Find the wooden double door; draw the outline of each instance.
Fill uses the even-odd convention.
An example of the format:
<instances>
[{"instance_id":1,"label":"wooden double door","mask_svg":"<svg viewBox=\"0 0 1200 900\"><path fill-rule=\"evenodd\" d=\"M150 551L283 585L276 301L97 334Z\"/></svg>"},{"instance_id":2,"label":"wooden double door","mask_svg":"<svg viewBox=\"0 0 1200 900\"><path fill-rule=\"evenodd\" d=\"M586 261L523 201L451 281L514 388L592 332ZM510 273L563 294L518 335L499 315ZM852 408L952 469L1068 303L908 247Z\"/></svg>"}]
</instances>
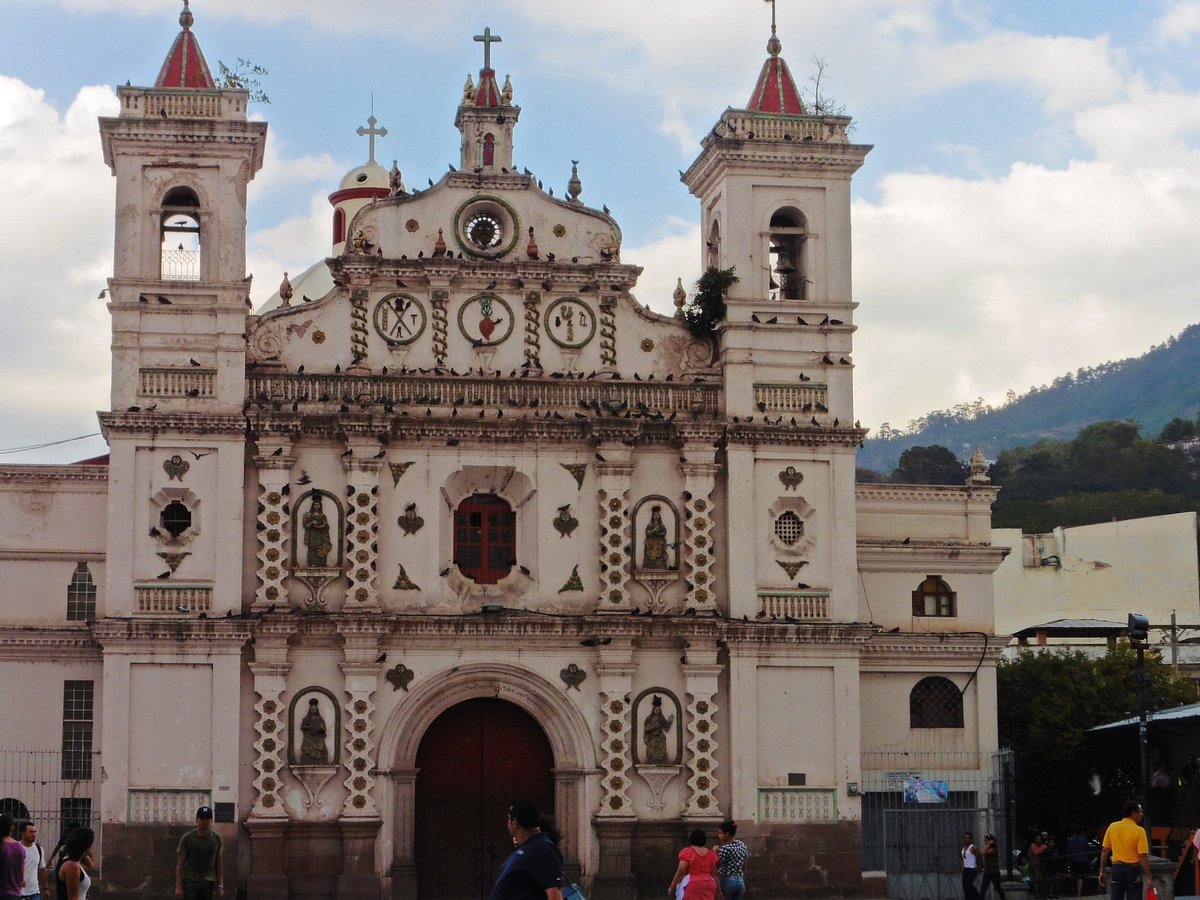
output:
<instances>
[{"instance_id":1,"label":"wooden double door","mask_svg":"<svg viewBox=\"0 0 1200 900\"><path fill-rule=\"evenodd\" d=\"M414 846L418 893L422 900L479 900L487 897L502 864L513 849L506 825L508 808L516 798L531 799L542 813L554 815L553 753L544 731L535 719L516 705L492 698L474 698L450 708L431 724L418 749Z\"/></svg>"}]
</instances>

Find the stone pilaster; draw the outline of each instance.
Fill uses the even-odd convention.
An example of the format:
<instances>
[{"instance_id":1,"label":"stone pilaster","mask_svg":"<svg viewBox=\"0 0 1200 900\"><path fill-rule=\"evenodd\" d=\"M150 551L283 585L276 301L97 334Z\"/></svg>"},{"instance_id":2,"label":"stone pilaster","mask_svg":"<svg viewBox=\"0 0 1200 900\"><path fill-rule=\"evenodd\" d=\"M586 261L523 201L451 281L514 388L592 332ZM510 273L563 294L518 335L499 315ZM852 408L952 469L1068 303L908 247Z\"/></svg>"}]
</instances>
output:
<instances>
[{"instance_id":1,"label":"stone pilaster","mask_svg":"<svg viewBox=\"0 0 1200 900\"><path fill-rule=\"evenodd\" d=\"M286 688L286 676L292 665L286 661L287 649L285 639L267 642L261 634L256 638L255 651L256 659L248 665L254 677L254 689L258 699L255 704L254 776L253 784L255 794L250 816L262 818L287 818L280 791L287 741L286 705L283 699Z\"/></svg>"},{"instance_id":2,"label":"stone pilaster","mask_svg":"<svg viewBox=\"0 0 1200 900\"><path fill-rule=\"evenodd\" d=\"M598 510L600 529L600 585L597 611L603 613L629 613L632 609L629 584L632 568L630 549L632 543L629 493L633 467L630 448L621 444L602 443L597 454L604 458L596 463Z\"/></svg>"},{"instance_id":3,"label":"stone pilaster","mask_svg":"<svg viewBox=\"0 0 1200 900\"><path fill-rule=\"evenodd\" d=\"M377 585L377 559L376 542L378 526L378 484L381 462L380 447L377 442L351 440L348 447L349 454L342 457L347 478L346 554L346 572L349 583L342 611L376 611L380 609Z\"/></svg>"},{"instance_id":4,"label":"stone pilaster","mask_svg":"<svg viewBox=\"0 0 1200 900\"><path fill-rule=\"evenodd\" d=\"M419 900L417 892L414 840L415 808L415 789L417 769L391 770L385 777L390 777L393 787L393 857L390 869L392 883L391 900Z\"/></svg>"},{"instance_id":5,"label":"stone pilaster","mask_svg":"<svg viewBox=\"0 0 1200 900\"><path fill-rule=\"evenodd\" d=\"M373 760L376 744L374 738L374 714L376 706L372 698L377 686L382 664L377 662L383 625L375 620L343 616L338 618L338 628L343 640L344 661L339 664L345 679L345 697L344 720L346 724L344 762L347 773L344 783L348 791L341 814L342 819L366 820L380 818L374 797L375 776Z\"/></svg>"},{"instance_id":6,"label":"stone pilaster","mask_svg":"<svg viewBox=\"0 0 1200 900\"><path fill-rule=\"evenodd\" d=\"M678 467L684 479L684 525L683 562L687 585L685 604L687 608L701 611L714 610L716 593L714 589L713 500L719 466L714 462L713 435L705 433L697 443L687 439L694 435L685 435L684 460Z\"/></svg>"},{"instance_id":7,"label":"stone pilaster","mask_svg":"<svg viewBox=\"0 0 1200 900\"><path fill-rule=\"evenodd\" d=\"M601 802L596 817L606 819L635 818L628 793L632 769L632 733L630 696L632 687L632 677L637 669L629 642L625 641L622 645L614 644L602 650L601 660L595 667L599 680L599 697L600 727L599 742L601 774Z\"/></svg>"},{"instance_id":8,"label":"stone pilaster","mask_svg":"<svg viewBox=\"0 0 1200 900\"><path fill-rule=\"evenodd\" d=\"M257 586L253 606L259 608L283 603L287 600L286 580L291 526L289 491L290 472L296 460L290 454L290 440L272 442L259 442L259 454L254 459L258 471L259 487L256 522L257 552Z\"/></svg>"},{"instance_id":9,"label":"stone pilaster","mask_svg":"<svg viewBox=\"0 0 1200 900\"><path fill-rule=\"evenodd\" d=\"M694 641L688 652L689 657L700 661L683 664L687 702L686 734L687 794L683 820L698 819L710 821L721 816L717 798L716 749L718 678L724 667L715 662L717 646L705 647Z\"/></svg>"}]
</instances>

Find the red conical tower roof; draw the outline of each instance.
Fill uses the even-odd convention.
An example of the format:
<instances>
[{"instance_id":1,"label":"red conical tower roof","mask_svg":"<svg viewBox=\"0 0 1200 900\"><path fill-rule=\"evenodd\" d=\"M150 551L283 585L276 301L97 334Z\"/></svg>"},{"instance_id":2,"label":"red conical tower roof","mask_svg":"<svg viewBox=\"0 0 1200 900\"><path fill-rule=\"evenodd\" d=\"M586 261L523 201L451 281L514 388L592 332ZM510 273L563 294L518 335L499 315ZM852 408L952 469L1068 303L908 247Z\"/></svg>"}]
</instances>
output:
<instances>
[{"instance_id":1,"label":"red conical tower roof","mask_svg":"<svg viewBox=\"0 0 1200 900\"><path fill-rule=\"evenodd\" d=\"M781 45L773 24L772 33L767 45L769 56L763 66L747 108L754 112L791 115L806 115L806 111L793 78L786 63L780 55Z\"/></svg>"},{"instance_id":2,"label":"red conical tower roof","mask_svg":"<svg viewBox=\"0 0 1200 900\"><path fill-rule=\"evenodd\" d=\"M202 53L197 40L190 30L195 19L188 7L188 0L184 0L184 7L179 17L182 30L175 40L163 64L154 86L160 88L181 88L214 89L216 85Z\"/></svg>"}]
</instances>

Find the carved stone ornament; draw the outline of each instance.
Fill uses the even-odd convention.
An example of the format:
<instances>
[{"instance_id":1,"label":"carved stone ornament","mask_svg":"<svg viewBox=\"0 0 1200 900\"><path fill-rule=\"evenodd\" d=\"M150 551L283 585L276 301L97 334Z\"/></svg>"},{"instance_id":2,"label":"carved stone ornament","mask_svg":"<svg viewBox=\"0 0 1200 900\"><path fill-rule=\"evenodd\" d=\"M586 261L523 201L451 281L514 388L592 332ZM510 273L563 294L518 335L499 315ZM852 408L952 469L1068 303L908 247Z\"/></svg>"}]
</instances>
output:
<instances>
[{"instance_id":1,"label":"carved stone ornament","mask_svg":"<svg viewBox=\"0 0 1200 900\"><path fill-rule=\"evenodd\" d=\"M168 477L168 480L178 480L182 481L183 476L190 470L190 463L183 459L181 455L175 454L163 462L163 468Z\"/></svg>"},{"instance_id":2,"label":"carved stone ornament","mask_svg":"<svg viewBox=\"0 0 1200 900\"><path fill-rule=\"evenodd\" d=\"M579 488L581 489L587 469L587 464L561 464L563 468L567 470L575 479Z\"/></svg>"},{"instance_id":3,"label":"carved stone ornament","mask_svg":"<svg viewBox=\"0 0 1200 900\"><path fill-rule=\"evenodd\" d=\"M561 537L565 537L569 538L578 525L578 519L570 514L570 504L558 507L558 514L552 521L555 528L559 533Z\"/></svg>"},{"instance_id":4,"label":"carved stone ornament","mask_svg":"<svg viewBox=\"0 0 1200 900\"><path fill-rule=\"evenodd\" d=\"M575 565L571 575L563 586L559 589L558 593L571 592L581 592L585 589L578 571L578 565Z\"/></svg>"},{"instance_id":5,"label":"carved stone ornament","mask_svg":"<svg viewBox=\"0 0 1200 900\"><path fill-rule=\"evenodd\" d=\"M795 466L790 465L777 474L779 479L786 489L793 490L798 487L803 480L803 474L796 470Z\"/></svg>"},{"instance_id":6,"label":"carved stone ornament","mask_svg":"<svg viewBox=\"0 0 1200 900\"><path fill-rule=\"evenodd\" d=\"M413 680L415 676L414 672L402 663L399 663L385 673L385 678L392 686L394 690L403 690L407 692L410 684Z\"/></svg>"},{"instance_id":7,"label":"carved stone ornament","mask_svg":"<svg viewBox=\"0 0 1200 900\"><path fill-rule=\"evenodd\" d=\"M338 581L343 574L341 567L307 567L295 566L290 573L308 589L309 596L305 601L305 606L311 609L322 609L326 607L328 602L325 593L329 586Z\"/></svg>"},{"instance_id":8,"label":"carved stone ornament","mask_svg":"<svg viewBox=\"0 0 1200 900\"><path fill-rule=\"evenodd\" d=\"M420 587L411 580L405 571L405 567L401 563L397 578L392 589L408 591L415 590L420 590Z\"/></svg>"},{"instance_id":9,"label":"carved stone ornament","mask_svg":"<svg viewBox=\"0 0 1200 900\"><path fill-rule=\"evenodd\" d=\"M188 551L180 552L158 552L156 555L163 559L166 563L171 573L175 572L183 559L192 554Z\"/></svg>"},{"instance_id":10,"label":"carved stone ornament","mask_svg":"<svg viewBox=\"0 0 1200 900\"><path fill-rule=\"evenodd\" d=\"M651 796L648 804L651 810L660 813L664 811L666 805L662 795L669 782L680 773L682 766L678 765L636 765L635 772L650 786Z\"/></svg>"},{"instance_id":11,"label":"carved stone ornament","mask_svg":"<svg viewBox=\"0 0 1200 900\"><path fill-rule=\"evenodd\" d=\"M777 563L783 568L789 579L795 579L803 566L807 565L807 561L791 561L777 560Z\"/></svg>"},{"instance_id":12,"label":"carved stone ornament","mask_svg":"<svg viewBox=\"0 0 1200 900\"><path fill-rule=\"evenodd\" d=\"M320 806L325 806L318 798L322 790L340 769L338 765L290 765L289 770L305 789L306 795L304 802L306 808L312 807L314 803Z\"/></svg>"},{"instance_id":13,"label":"carved stone ornament","mask_svg":"<svg viewBox=\"0 0 1200 900\"><path fill-rule=\"evenodd\" d=\"M398 524L405 535L411 536L420 530L425 523L424 519L418 515L415 503L410 503L405 507L405 511L398 519Z\"/></svg>"},{"instance_id":14,"label":"carved stone ornament","mask_svg":"<svg viewBox=\"0 0 1200 900\"><path fill-rule=\"evenodd\" d=\"M393 485L396 486L399 480L414 463L410 461L399 463L388 463L393 479Z\"/></svg>"},{"instance_id":15,"label":"carved stone ornament","mask_svg":"<svg viewBox=\"0 0 1200 900\"><path fill-rule=\"evenodd\" d=\"M570 663L567 667L560 670L560 677L566 686L567 690L573 688L579 691L580 685L587 677L587 673L575 663Z\"/></svg>"}]
</instances>

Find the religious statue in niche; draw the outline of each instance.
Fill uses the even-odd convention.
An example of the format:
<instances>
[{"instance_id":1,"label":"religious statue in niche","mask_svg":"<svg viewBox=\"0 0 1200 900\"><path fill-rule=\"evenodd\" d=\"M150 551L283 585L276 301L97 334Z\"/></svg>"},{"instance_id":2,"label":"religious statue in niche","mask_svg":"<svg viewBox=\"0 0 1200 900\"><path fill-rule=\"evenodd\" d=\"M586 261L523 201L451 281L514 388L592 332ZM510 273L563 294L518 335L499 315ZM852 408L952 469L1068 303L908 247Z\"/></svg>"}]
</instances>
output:
<instances>
[{"instance_id":1,"label":"religious statue in niche","mask_svg":"<svg viewBox=\"0 0 1200 900\"><path fill-rule=\"evenodd\" d=\"M339 711L331 695L319 688L309 688L298 693L291 704L290 748L289 757L291 765L301 767L326 767L337 765L338 727Z\"/></svg>"},{"instance_id":2,"label":"religious statue in niche","mask_svg":"<svg viewBox=\"0 0 1200 900\"><path fill-rule=\"evenodd\" d=\"M314 697L309 700L308 709L300 725L302 736L300 754L300 763L306 765L324 765L328 763L327 737L327 730L325 721L320 712L318 700Z\"/></svg>"},{"instance_id":3,"label":"religious statue in niche","mask_svg":"<svg viewBox=\"0 0 1200 900\"><path fill-rule=\"evenodd\" d=\"M330 535L330 524L323 510L321 494L314 494L310 508L303 516L304 541L307 552L307 565L311 567L326 567L328 556L332 549L332 543Z\"/></svg>"},{"instance_id":4,"label":"religious statue in niche","mask_svg":"<svg viewBox=\"0 0 1200 900\"><path fill-rule=\"evenodd\" d=\"M667 765L670 761L667 748L667 735L674 721L674 716L665 716L662 710L662 698L656 694L653 698L651 711L645 718L642 731L643 741L643 763L651 765Z\"/></svg>"},{"instance_id":5,"label":"religious statue in niche","mask_svg":"<svg viewBox=\"0 0 1200 900\"><path fill-rule=\"evenodd\" d=\"M667 569L667 530L662 518L660 505L655 504L651 509L650 519L644 531L642 569Z\"/></svg>"}]
</instances>

